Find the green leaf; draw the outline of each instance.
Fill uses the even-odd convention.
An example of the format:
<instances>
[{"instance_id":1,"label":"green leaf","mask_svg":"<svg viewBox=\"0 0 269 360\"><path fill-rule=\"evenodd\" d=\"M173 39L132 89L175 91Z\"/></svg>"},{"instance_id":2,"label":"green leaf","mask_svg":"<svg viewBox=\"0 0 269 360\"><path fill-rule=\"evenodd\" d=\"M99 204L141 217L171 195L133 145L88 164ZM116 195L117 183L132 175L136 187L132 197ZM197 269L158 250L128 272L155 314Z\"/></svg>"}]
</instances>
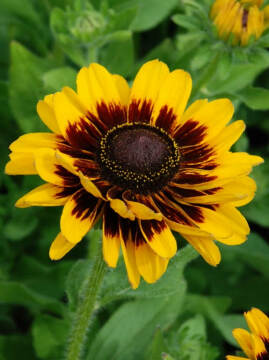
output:
<instances>
[{"instance_id":1,"label":"green leaf","mask_svg":"<svg viewBox=\"0 0 269 360\"><path fill-rule=\"evenodd\" d=\"M205 34L201 31L192 31L185 34L179 34L176 38L176 46L178 50L178 55L180 59L191 53L191 54L190 58L192 59L194 55L195 56L197 48L199 48L199 44L201 43L205 36Z\"/></svg>"},{"instance_id":2,"label":"green leaf","mask_svg":"<svg viewBox=\"0 0 269 360\"><path fill-rule=\"evenodd\" d=\"M113 73L119 73L123 76L128 76L132 71L134 64L134 47L133 43L132 34L130 31L121 32L121 36L116 37L117 33L114 34L114 38L100 51L100 62Z\"/></svg>"},{"instance_id":3,"label":"green leaf","mask_svg":"<svg viewBox=\"0 0 269 360\"><path fill-rule=\"evenodd\" d=\"M64 309L63 304L56 300L52 298L45 296L39 294L31 289L20 283L12 281L0 281L0 302L11 304L20 305L28 307L32 309L32 311L39 311L44 310L52 312L56 314L62 314Z\"/></svg>"},{"instance_id":4,"label":"green leaf","mask_svg":"<svg viewBox=\"0 0 269 360\"><path fill-rule=\"evenodd\" d=\"M195 313L199 312L205 316L212 321L215 326L226 340L228 342L233 345L236 345L236 341L234 339L232 335L232 330L229 322L225 321L225 317L216 305L216 300L223 309L225 311L230 302L229 298L222 297L216 298L211 298L203 296L195 295L188 295L186 298L186 303L188 310L192 310Z\"/></svg>"},{"instance_id":5,"label":"green leaf","mask_svg":"<svg viewBox=\"0 0 269 360\"><path fill-rule=\"evenodd\" d=\"M150 345L150 349L146 358L149 360L160 360L161 358L162 353L167 352L168 350L167 346L165 343L162 331L160 327L158 327L155 332L152 342Z\"/></svg>"},{"instance_id":6,"label":"green leaf","mask_svg":"<svg viewBox=\"0 0 269 360\"><path fill-rule=\"evenodd\" d=\"M74 89L75 89L76 80L76 76L77 74L75 70L70 67L67 66L65 67L53 69L43 74L42 78L46 92L51 93L61 90L63 87L68 86Z\"/></svg>"},{"instance_id":7,"label":"green leaf","mask_svg":"<svg viewBox=\"0 0 269 360\"><path fill-rule=\"evenodd\" d=\"M143 354L145 349L152 338L157 325L162 327L173 322L181 309L181 297L178 295L156 299L141 300L123 304L117 311L116 310L97 335L93 342L88 354L87 359L104 360L132 360L143 358Z\"/></svg>"},{"instance_id":8,"label":"green leaf","mask_svg":"<svg viewBox=\"0 0 269 360\"><path fill-rule=\"evenodd\" d=\"M149 0L145 1L143 0L139 0L138 4L139 4L138 10L135 18L131 24L130 29L134 31L143 31L148 30L154 27L167 17L170 12L177 6L178 0L168 0L164 1L160 0Z\"/></svg>"},{"instance_id":9,"label":"green leaf","mask_svg":"<svg viewBox=\"0 0 269 360\"><path fill-rule=\"evenodd\" d=\"M269 245L264 241L262 237L255 233L251 233L248 238L246 242L240 246L234 247L233 250L236 253L240 260L250 265L261 273L263 274L263 276L269 279Z\"/></svg>"},{"instance_id":10,"label":"green leaf","mask_svg":"<svg viewBox=\"0 0 269 360\"><path fill-rule=\"evenodd\" d=\"M213 94L230 93L234 93L240 91L247 86L251 84L259 73L269 66L269 59L268 57L267 61L261 64L258 63L254 64L235 64L231 66L227 75L225 79L216 77L218 76L213 77L207 86L207 89Z\"/></svg>"},{"instance_id":11,"label":"green leaf","mask_svg":"<svg viewBox=\"0 0 269 360\"><path fill-rule=\"evenodd\" d=\"M59 360L62 356L62 347L66 340L67 335L69 331L69 321L60 319L45 314L37 316L34 322L32 327L33 343L37 356L42 359L46 359L52 355L54 359L58 358Z\"/></svg>"},{"instance_id":12,"label":"green leaf","mask_svg":"<svg viewBox=\"0 0 269 360\"><path fill-rule=\"evenodd\" d=\"M25 1L24 6L21 6L21 4L20 0L1 0L1 12L2 14L6 12L11 15L20 17L26 21L32 22L35 26L39 27L40 25L40 18L38 13L34 8L32 4L32 1Z\"/></svg>"},{"instance_id":13,"label":"green leaf","mask_svg":"<svg viewBox=\"0 0 269 360\"><path fill-rule=\"evenodd\" d=\"M53 61L46 59L41 59L33 54L19 43L13 42L11 45L11 56L10 79L10 106L16 120L22 131L27 132L41 131L45 129L45 127L39 119L36 112L36 105L39 99L41 99L45 94L43 87L42 76L44 72L46 72L53 67Z\"/></svg>"},{"instance_id":14,"label":"green leaf","mask_svg":"<svg viewBox=\"0 0 269 360\"><path fill-rule=\"evenodd\" d=\"M190 360L214 360L219 355L217 350L208 344L206 340L206 326L204 318L200 315L198 315L186 321L182 324L173 338L173 348L170 349L172 354L177 354L179 359Z\"/></svg>"},{"instance_id":15,"label":"green leaf","mask_svg":"<svg viewBox=\"0 0 269 360\"><path fill-rule=\"evenodd\" d=\"M18 259L13 267L12 277L15 281L23 283L24 285L37 292L46 296L50 296L54 298L60 299L64 296L65 288L66 275L70 269L73 262L69 261L58 262L54 263L51 262L46 266L35 258L30 256L25 255Z\"/></svg>"},{"instance_id":16,"label":"green leaf","mask_svg":"<svg viewBox=\"0 0 269 360\"><path fill-rule=\"evenodd\" d=\"M23 213L19 210L18 209L14 209L13 211L13 215L7 222L4 227L3 232L5 236L9 239L13 241L20 241L31 234L36 228L38 224L38 218L34 217L33 215L34 211L29 209L26 210L29 210Z\"/></svg>"},{"instance_id":17,"label":"green leaf","mask_svg":"<svg viewBox=\"0 0 269 360\"><path fill-rule=\"evenodd\" d=\"M141 280L139 287L135 291L131 289L127 279L126 272L123 263L120 269L119 265L116 270L108 273L105 278L104 284L101 290L100 299L102 305L114 300L124 297L147 298L158 298L176 295L181 298L185 291L186 283L183 275L183 271L185 267L189 262L198 257L198 253L189 245L188 245L177 253L173 259L169 263L166 273L155 283L150 285Z\"/></svg>"},{"instance_id":18,"label":"green leaf","mask_svg":"<svg viewBox=\"0 0 269 360\"><path fill-rule=\"evenodd\" d=\"M269 35L267 32L267 34L262 36L259 40L259 42L258 40L260 46L265 47L269 47Z\"/></svg>"},{"instance_id":19,"label":"green leaf","mask_svg":"<svg viewBox=\"0 0 269 360\"><path fill-rule=\"evenodd\" d=\"M248 107L254 110L268 110L269 108L269 90L264 88L254 87L251 86L247 88L240 91L237 95Z\"/></svg>"},{"instance_id":20,"label":"green leaf","mask_svg":"<svg viewBox=\"0 0 269 360\"><path fill-rule=\"evenodd\" d=\"M168 39L165 39L161 42L155 47L148 52L142 60L138 62L136 68L135 66L133 73L134 77L136 73L143 64L144 62L156 59L156 58L161 60L168 64L170 68L173 68L179 55L177 50L174 44L170 38L166 38Z\"/></svg>"},{"instance_id":21,"label":"green leaf","mask_svg":"<svg viewBox=\"0 0 269 360\"><path fill-rule=\"evenodd\" d=\"M231 65L232 67L232 58L231 54L227 51L222 51L222 54L219 60L218 69L217 68L219 78L223 80L225 79L229 76Z\"/></svg>"},{"instance_id":22,"label":"green leaf","mask_svg":"<svg viewBox=\"0 0 269 360\"><path fill-rule=\"evenodd\" d=\"M113 29L116 30L124 30L129 29L132 22L136 15L137 11L138 4L134 3L130 8L124 9L121 11L115 11L112 18L113 24Z\"/></svg>"},{"instance_id":23,"label":"green leaf","mask_svg":"<svg viewBox=\"0 0 269 360\"><path fill-rule=\"evenodd\" d=\"M210 45L203 45L198 48L191 62L191 66L192 70L199 70L209 62L212 56L212 49Z\"/></svg>"},{"instance_id":24,"label":"green leaf","mask_svg":"<svg viewBox=\"0 0 269 360\"><path fill-rule=\"evenodd\" d=\"M184 15L180 14L176 14L172 16L172 18L173 22L178 25L191 31L197 31L199 28L199 22L197 22L193 16Z\"/></svg>"},{"instance_id":25,"label":"green leaf","mask_svg":"<svg viewBox=\"0 0 269 360\"><path fill-rule=\"evenodd\" d=\"M0 360L18 360L18 358L21 360L25 360L34 359L35 357L31 342L32 338L28 335L24 334L22 335L11 335L7 336L1 335L0 338Z\"/></svg>"}]
</instances>

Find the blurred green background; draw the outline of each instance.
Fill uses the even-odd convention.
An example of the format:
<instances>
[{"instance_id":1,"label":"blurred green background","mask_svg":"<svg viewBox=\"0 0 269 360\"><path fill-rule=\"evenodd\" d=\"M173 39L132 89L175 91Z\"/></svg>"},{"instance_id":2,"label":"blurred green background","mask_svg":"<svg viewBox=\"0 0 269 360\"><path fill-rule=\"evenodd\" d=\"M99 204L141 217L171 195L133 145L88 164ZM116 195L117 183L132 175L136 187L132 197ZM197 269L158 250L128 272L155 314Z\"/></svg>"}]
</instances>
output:
<instances>
[{"instance_id":1,"label":"blurred green background","mask_svg":"<svg viewBox=\"0 0 269 360\"><path fill-rule=\"evenodd\" d=\"M212 99L229 96L236 108L235 119L244 119L247 125L246 132L235 146L235 151L245 151L265 157L265 164L255 169L252 175L257 182L258 190L255 200L243 209L252 229L248 241L241 246L231 247L221 246L223 260L216 269L209 266L189 247L181 249L187 244L179 238L179 254L171 261L167 272L159 282L153 285L143 284L135 291L130 290L122 260L116 270L108 270L96 306L98 310L88 334L84 360L156 360L160 359L189 360L206 360L223 359L225 355L235 353L236 345L231 332L234 327L245 327L242 313L255 305L269 314L269 166L266 161L269 155L268 139L269 133L269 54L266 48L269 44L268 33L245 49L232 47L219 40L208 16L211 0L87 0L0 0L0 152L1 156L0 189L0 360L29 360L34 359L55 360L64 359L70 324L79 299L79 289L94 252L94 240L100 236L100 230L95 230L60 262L50 262L48 255L49 246L59 230L60 208L41 208L15 209L14 204L18 198L41 182L36 176L10 177L4 174L4 167L8 159L8 145L19 136L28 132L47 131L36 114L36 102L45 95L59 90L66 85L74 88L76 73L80 67L96 60L113 72L123 75L131 83L140 65L150 59L158 58L167 63L170 69L183 68L192 74L195 92L192 99L200 97Z\"/></svg>"}]
</instances>

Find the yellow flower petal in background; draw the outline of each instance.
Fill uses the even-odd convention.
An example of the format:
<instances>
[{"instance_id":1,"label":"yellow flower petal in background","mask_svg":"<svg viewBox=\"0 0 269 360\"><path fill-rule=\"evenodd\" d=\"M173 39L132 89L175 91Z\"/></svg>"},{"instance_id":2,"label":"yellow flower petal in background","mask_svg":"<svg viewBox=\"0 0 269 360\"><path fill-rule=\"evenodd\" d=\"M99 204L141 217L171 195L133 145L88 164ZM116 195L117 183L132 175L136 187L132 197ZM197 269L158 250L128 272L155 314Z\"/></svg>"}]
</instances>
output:
<instances>
[{"instance_id":1,"label":"yellow flower petal in background","mask_svg":"<svg viewBox=\"0 0 269 360\"><path fill-rule=\"evenodd\" d=\"M251 331L250 334L247 330L241 329L233 329L233 335L240 346L244 352L250 360L260 360L267 359L269 355L268 349L269 337L269 318L260 310L256 308L252 308L252 309L244 314L248 325ZM225 358L228 360L240 360L242 357L238 357L229 355Z\"/></svg>"},{"instance_id":2,"label":"yellow flower petal in background","mask_svg":"<svg viewBox=\"0 0 269 360\"><path fill-rule=\"evenodd\" d=\"M238 328L233 330L233 335L236 340L245 353L249 358L252 358L254 356L253 347L253 343L251 335L247 330Z\"/></svg>"},{"instance_id":3,"label":"yellow flower petal in background","mask_svg":"<svg viewBox=\"0 0 269 360\"><path fill-rule=\"evenodd\" d=\"M263 3L263 0L215 0L212 6L210 16L217 29L219 38L228 41L232 36L232 45L247 46L251 38L259 39L267 27L267 23L264 19L266 16L266 10L260 8Z\"/></svg>"}]
</instances>

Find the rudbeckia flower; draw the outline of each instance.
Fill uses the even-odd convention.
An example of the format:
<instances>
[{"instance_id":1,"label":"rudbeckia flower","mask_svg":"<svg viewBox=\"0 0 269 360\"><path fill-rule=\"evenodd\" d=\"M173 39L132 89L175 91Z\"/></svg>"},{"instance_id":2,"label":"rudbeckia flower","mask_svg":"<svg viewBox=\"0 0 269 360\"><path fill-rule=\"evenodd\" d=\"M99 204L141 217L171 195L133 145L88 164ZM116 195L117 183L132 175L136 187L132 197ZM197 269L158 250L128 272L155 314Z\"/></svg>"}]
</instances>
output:
<instances>
[{"instance_id":1,"label":"rudbeckia flower","mask_svg":"<svg viewBox=\"0 0 269 360\"><path fill-rule=\"evenodd\" d=\"M268 26L268 20L269 10L268 6L263 9L259 8L263 5L263 0L215 0L211 10L211 17L217 29L218 35L221 39L227 40L232 36L232 44L237 45L246 46L249 42L251 37L257 40Z\"/></svg>"},{"instance_id":2,"label":"rudbeckia flower","mask_svg":"<svg viewBox=\"0 0 269 360\"><path fill-rule=\"evenodd\" d=\"M95 64L82 68L77 77L77 92L67 87L60 92L45 97L37 106L37 113L53 133L35 133L23 135L11 144L10 162L6 166L6 174L37 174L46 182L17 201L16 206L22 208L32 206L64 206L60 222L61 231L52 244L50 250L51 259L60 259L81 241L98 220L102 217L103 231L103 256L109 267L116 267L121 247L131 287L138 287L141 275L147 283L153 283L165 272L169 260L177 252L177 244L172 230L180 233L203 257L210 264L216 266L220 261L221 256L215 240L230 245L242 244L249 232L248 224L237 208L251 201L256 189L255 182L248 176L253 166L264 161L259 157L241 153L233 153L229 151L232 145L240 136L246 127L241 119L227 126L233 115L234 109L229 99L221 99L210 102L206 100L197 100L185 111L192 85L190 74L182 70L170 71L164 63L156 60L147 63L139 70L131 89L121 76L110 74L103 66Z\"/></svg>"},{"instance_id":3,"label":"rudbeckia flower","mask_svg":"<svg viewBox=\"0 0 269 360\"><path fill-rule=\"evenodd\" d=\"M247 357L243 357L233 356L230 355L225 358L228 360L269 360L269 319L260 309L254 308L244 314L244 315L248 325L251 331L250 334L247 330L241 329L234 329L233 334L238 343L243 350Z\"/></svg>"}]
</instances>

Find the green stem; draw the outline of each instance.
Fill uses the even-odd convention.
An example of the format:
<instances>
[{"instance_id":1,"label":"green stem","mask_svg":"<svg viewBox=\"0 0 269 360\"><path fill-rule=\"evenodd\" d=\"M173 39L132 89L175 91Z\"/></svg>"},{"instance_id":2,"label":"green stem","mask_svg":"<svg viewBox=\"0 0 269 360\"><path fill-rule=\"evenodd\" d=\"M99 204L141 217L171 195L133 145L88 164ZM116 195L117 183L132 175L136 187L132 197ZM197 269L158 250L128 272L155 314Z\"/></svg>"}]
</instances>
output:
<instances>
[{"instance_id":1,"label":"green stem","mask_svg":"<svg viewBox=\"0 0 269 360\"><path fill-rule=\"evenodd\" d=\"M194 86L192 92L192 99L194 99L195 98L197 94L201 89L211 78L214 74L216 70L219 60L221 53L220 51L216 50L217 51L215 57L214 55L211 61L205 69L201 76L200 77L197 82Z\"/></svg>"},{"instance_id":2,"label":"green stem","mask_svg":"<svg viewBox=\"0 0 269 360\"><path fill-rule=\"evenodd\" d=\"M66 354L66 360L78 360L82 359L84 345L86 340L86 336L91 322L96 302L97 295L104 276L106 267L102 257L102 252L100 248L95 258L93 265L82 286L80 297L80 302L78 306L77 311L74 317L73 324Z\"/></svg>"}]
</instances>

